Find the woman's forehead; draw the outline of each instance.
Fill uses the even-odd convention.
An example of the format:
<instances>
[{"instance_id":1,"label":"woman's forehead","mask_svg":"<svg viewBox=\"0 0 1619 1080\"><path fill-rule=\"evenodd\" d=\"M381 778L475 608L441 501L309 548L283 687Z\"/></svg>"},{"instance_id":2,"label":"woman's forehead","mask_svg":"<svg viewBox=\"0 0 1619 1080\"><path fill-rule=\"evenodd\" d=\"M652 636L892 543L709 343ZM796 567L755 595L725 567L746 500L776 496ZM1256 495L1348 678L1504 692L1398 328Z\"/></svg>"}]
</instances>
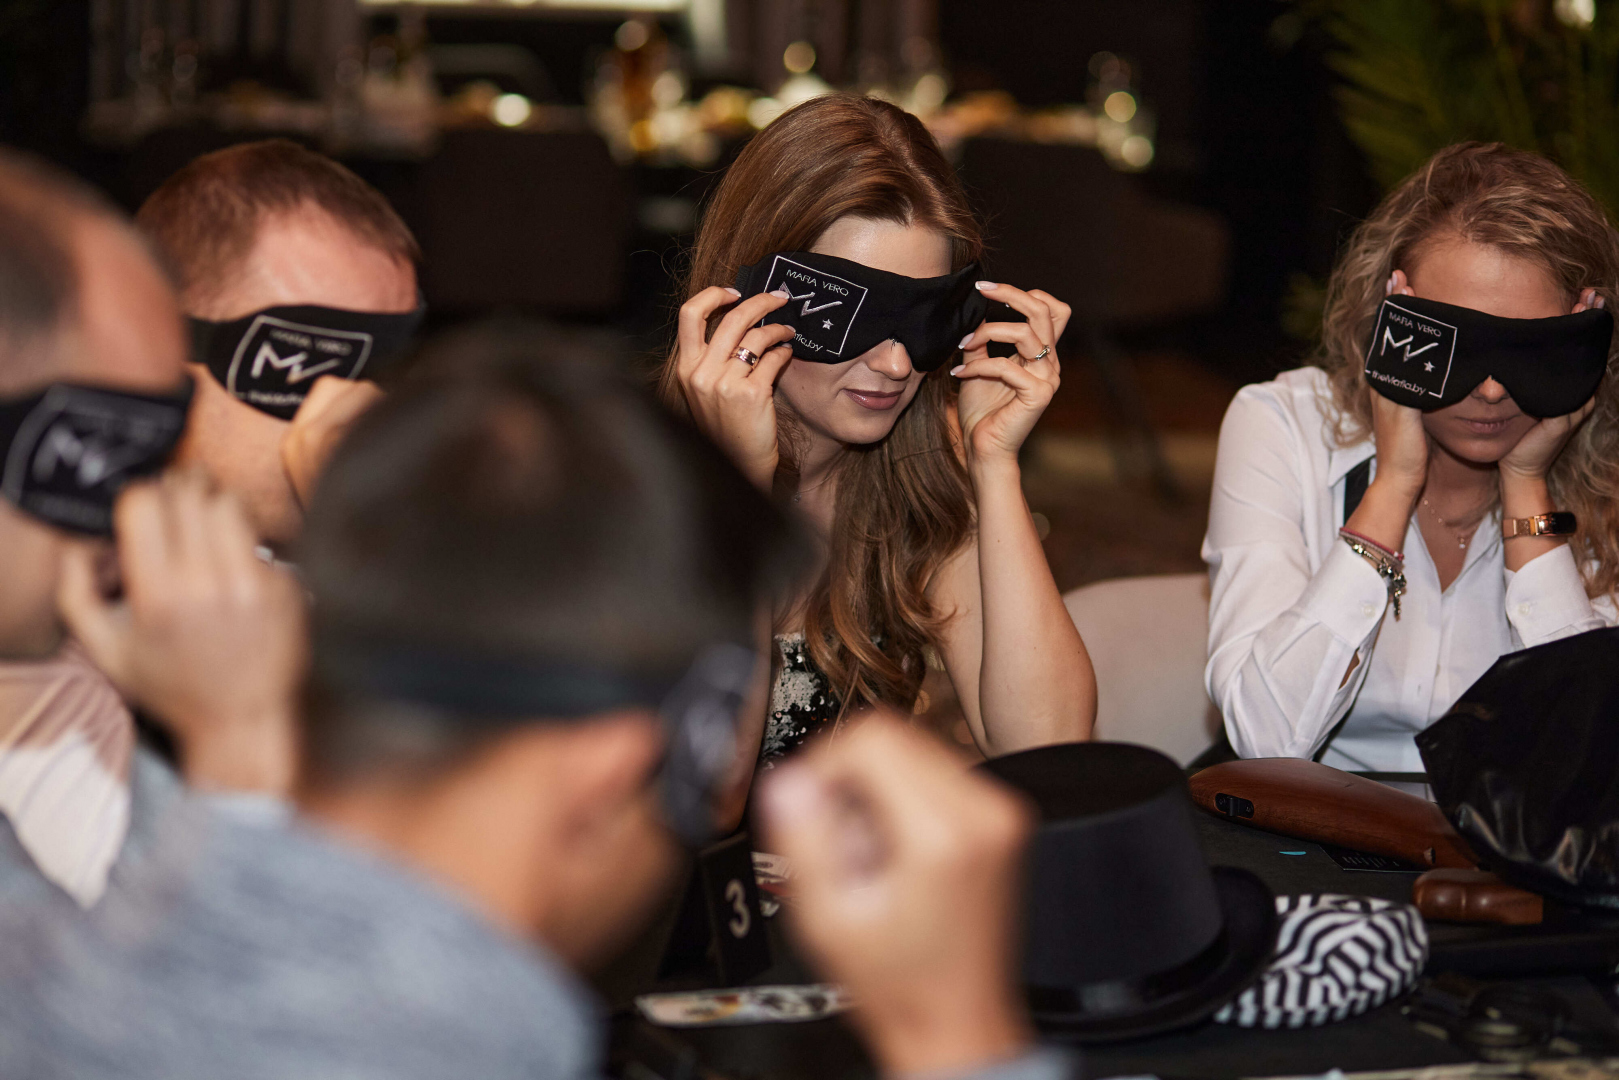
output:
<instances>
[{"instance_id":1,"label":"woman's forehead","mask_svg":"<svg viewBox=\"0 0 1619 1080\"><path fill-rule=\"evenodd\" d=\"M950 273L952 268L952 248L950 238L939 230L925 226L850 215L839 219L826 229L812 249L815 252L849 260L876 269L913 278L939 277Z\"/></svg>"}]
</instances>

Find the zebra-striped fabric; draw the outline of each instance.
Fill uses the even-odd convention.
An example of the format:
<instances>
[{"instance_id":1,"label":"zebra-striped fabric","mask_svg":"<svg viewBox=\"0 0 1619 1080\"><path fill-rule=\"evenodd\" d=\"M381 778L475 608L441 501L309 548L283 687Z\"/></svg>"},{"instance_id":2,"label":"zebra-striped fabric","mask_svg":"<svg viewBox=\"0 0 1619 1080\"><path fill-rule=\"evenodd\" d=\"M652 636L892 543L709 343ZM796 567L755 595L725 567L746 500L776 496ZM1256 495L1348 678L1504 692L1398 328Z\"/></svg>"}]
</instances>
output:
<instances>
[{"instance_id":1,"label":"zebra-striped fabric","mask_svg":"<svg viewBox=\"0 0 1619 1080\"><path fill-rule=\"evenodd\" d=\"M1415 907L1380 899L1332 894L1276 897L1280 921L1275 955L1263 976L1215 1015L1215 1021L1244 1027L1295 1028L1325 1024L1363 1013L1401 994L1417 979L1428 959L1428 940L1423 920Z\"/></svg>"}]
</instances>

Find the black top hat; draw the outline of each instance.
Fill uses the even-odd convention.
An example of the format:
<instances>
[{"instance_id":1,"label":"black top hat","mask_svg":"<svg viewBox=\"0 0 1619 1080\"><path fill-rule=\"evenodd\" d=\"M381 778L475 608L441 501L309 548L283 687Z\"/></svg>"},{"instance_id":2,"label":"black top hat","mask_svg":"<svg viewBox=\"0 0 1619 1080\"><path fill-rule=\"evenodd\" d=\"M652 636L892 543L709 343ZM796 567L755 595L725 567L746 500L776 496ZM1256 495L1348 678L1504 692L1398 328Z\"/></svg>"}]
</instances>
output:
<instances>
[{"instance_id":1,"label":"black top hat","mask_svg":"<svg viewBox=\"0 0 1619 1080\"><path fill-rule=\"evenodd\" d=\"M1274 947L1277 919L1273 894L1256 876L1236 868L1208 866L1197 838L1188 788L1182 771L1167 756L1143 747L1111 742L1047 746L988 761L983 768L1031 796L1043 819L1030 851L1024 979L1036 1025L1053 1036L1080 1042L1102 1042L1141 1037L1193 1024L1212 1015L1262 973Z\"/></svg>"}]
</instances>

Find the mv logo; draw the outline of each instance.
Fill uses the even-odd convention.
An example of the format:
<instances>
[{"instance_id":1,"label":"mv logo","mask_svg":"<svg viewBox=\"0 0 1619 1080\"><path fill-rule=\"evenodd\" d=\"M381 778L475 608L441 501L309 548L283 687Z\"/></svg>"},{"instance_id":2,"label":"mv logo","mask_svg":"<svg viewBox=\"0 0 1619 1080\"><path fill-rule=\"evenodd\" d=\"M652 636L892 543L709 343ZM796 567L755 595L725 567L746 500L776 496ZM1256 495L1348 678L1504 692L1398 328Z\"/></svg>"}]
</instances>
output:
<instances>
[{"instance_id":1,"label":"mv logo","mask_svg":"<svg viewBox=\"0 0 1619 1080\"><path fill-rule=\"evenodd\" d=\"M59 468L69 470L78 489L90 489L118 475L147 456L144 447L126 445L121 449L115 444L101 440L93 433L80 434L67 419L60 419L48 428L40 440L33 458L31 471L36 482L45 483L55 479Z\"/></svg>"},{"instance_id":2,"label":"mv logo","mask_svg":"<svg viewBox=\"0 0 1619 1080\"><path fill-rule=\"evenodd\" d=\"M1444 396L1457 338L1456 327L1402 306L1390 298L1382 303L1369 345L1365 369L1368 377L1388 387L1419 395L1423 398Z\"/></svg>"},{"instance_id":3,"label":"mv logo","mask_svg":"<svg viewBox=\"0 0 1619 1080\"><path fill-rule=\"evenodd\" d=\"M262 314L256 317L240 340L223 381L227 390L235 397L261 407L284 412L289 419L308 390L307 384L325 373L351 379L359 377L374 344L371 333L333 329Z\"/></svg>"},{"instance_id":4,"label":"mv logo","mask_svg":"<svg viewBox=\"0 0 1619 1080\"><path fill-rule=\"evenodd\" d=\"M1414 357L1437 347L1441 343L1436 340L1415 349L1410 348L1415 339L1415 334L1408 332L1406 337L1395 341L1393 329L1385 325L1383 331L1382 352L1386 353L1390 347L1397 348L1404 347L1403 361L1409 361ZM1428 360L1425 364L1425 370L1433 371L1433 364Z\"/></svg>"},{"instance_id":5,"label":"mv logo","mask_svg":"<svg viewBox=\"0 0 1619 1080\"><path fill-rule=\"evenodd\" d=\"M270 341L262 341L251 365L249 377L254 383L261 380L267 367L277 371L285 372L284 381L289 387L337 368L342 361L338 359L329 359L309 367L304 366L308 356L308 351L301 351L286 357L279 356Z\"/></svg>"},{"instance_id":6,"label":"mv logo","mask_svg":"<svg viewBox=\"0 0 1619 1080\"><path fill-rule=\"evenodd\" d=\"M789 303L766 318L765 322L778 322L791 324L796 332L797 348L841 357L856 317L867 295L867 289L857 283L816 269L794 260L778 255L767 276L764 291L786 290Z\"/></svg>"}]
</instances>

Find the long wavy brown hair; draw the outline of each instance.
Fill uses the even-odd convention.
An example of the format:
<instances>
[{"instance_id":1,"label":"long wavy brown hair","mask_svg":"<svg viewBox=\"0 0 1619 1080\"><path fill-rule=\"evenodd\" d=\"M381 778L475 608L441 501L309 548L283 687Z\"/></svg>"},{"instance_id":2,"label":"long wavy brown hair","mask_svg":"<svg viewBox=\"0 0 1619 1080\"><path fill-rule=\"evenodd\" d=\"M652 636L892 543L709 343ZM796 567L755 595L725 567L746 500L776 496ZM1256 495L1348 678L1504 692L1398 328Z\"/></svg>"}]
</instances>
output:
<instances>
[{"instance_id":1,"label":"long wavy brown hair","mask_svg":"<svg viewBox=\"0 0 1619 1080\"><path fill-rule=\"evenodd\" d=\"M1613 311L1619 292L1619 234L1596 199L1554 163L1538 155L1497 144L1463 143L1444 149L1392 190L1366 221L1355 230L1338 259L1329 284L1320 347L1312 361L1328 371L1337 441L1345 446L1366 438L1373 428L1363 363L1376 313L1394 269L1410 270L1428 245L1453 238L1486 244L1544 267L1563 290L1570 308L1583 288L1594 288ZM1591 597L1614 594L1619 582L1619 344L1610 344L1607 373L1597 392L1595 410L1562 451L1547 477L1555 504L1577 514L1579 526L1572 543Z\"/></svg>"},{"instance_id":2,"label":"long wavy brown hair","mask_svg":"<svg viewBox=\"0 0 1619 1080\"><path fill-rule=\"evenodd\" d=\"M808 653L847 707L857 701L910 707L926 671L925 655L946 616L930 603L925 589L944 563L968 541L974 526L970 485L954 434L954 390L947 364L930 373L887 437L876 444L849 447L836 466L834 516L826 570L811 590L803 614ZM746 145L713 194L699 229L683 294L687 299L708 286L732 284L737 270L774 252L811 249L832 223L848 215L932 228L951 238L954 270L981 257L982 235L953 169L921 122L899 108L878 100L842 94L816 98L785 113ZM780 458L778 489L798 471L797 427L778 398ZM659 374L662 393L679 409L685 406L672 352Z\"/></svg>"}]
</instances>

